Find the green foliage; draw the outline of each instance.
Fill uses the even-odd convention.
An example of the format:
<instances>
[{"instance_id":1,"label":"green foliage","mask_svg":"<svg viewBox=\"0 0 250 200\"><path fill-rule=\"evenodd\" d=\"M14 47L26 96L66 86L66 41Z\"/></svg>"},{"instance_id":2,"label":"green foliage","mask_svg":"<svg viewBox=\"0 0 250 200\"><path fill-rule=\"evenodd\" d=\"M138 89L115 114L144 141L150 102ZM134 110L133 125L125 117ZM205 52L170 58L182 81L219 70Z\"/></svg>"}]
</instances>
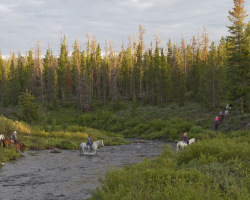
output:
<instances>
[{"instance_id":1,"label":"green foliage","mask_svg":"<svg viewBox=\"0 0 250 200\"><path fill-rule=\"evenodd\" d=\"M228 138L220 134L214 138L205 140L189 146L178 154L174 154L170 148L163 151L162 155L152 160L144 159L143 162L131 166L127 166L120 169L115 168L111 169L106 173L105 178L101 180L103 185L97 189L92 191L92 196L90 199L142 199L198 199L207 199L211 200L216 199L249 199L249 162L249 148L247 148L250 142L239 142L236 138L232 139ZM249 137L249 134L242 137Z\"/></svg>"},{"instance_id":2,"label":"green foliage","mask_svg":"<svg viewBox=\"0 0 250 200\"><path fill-rule=\"evenodd\" d=\"M248 135L239 137L240 141L239 143L238 139L234 139L226 138L224 135L220 134L214 138L205 140L199 142L194 145L190 145L190 147L186 149L185 148L185 153L180 153L177 158L178 163L180 164L184 163L186 164L190 163L192 164L196 163L201 164L208 164L214 162L226 162L232 159L238 159L248 161L249 159L250 152L250 148L248 148L249 143L248 139L250 134L248 132Z\"/></svg>"},{"instance_id":3,"label":"green foliage","mask_svg":"<svg viewBox=\"0 0 250 200\"><path fill-rule=\"evenodd\" d=\"M141 129L135 128L135 132L139 134L141 134L140 137L149 139L166 138L169 140L181 140L183 133L188 131L192 127L192 123L189 122L184 119L178 118L173 118L169 120L153 120L148 122L147 125L141 125L137 126Z\"/></svg>"},{"instance_id":4,"label":"green foliage","mask_svg":"<svg viewBox=\"0 0 250 200\"><path fill-rule=\"evenodd\" d=\"M15 148L10 148L6 149L8 148L2 148L0 145L0 162L3 162L4 163L10 160L14 160L18 157L19 153L17 153Z\"/></svg>"},{"instance_id":5,"label":"green foliage","mask_svg":"<svg viewBox=\"0 0 250 200\"><path fill-rule=\"evenodd\" d=\"M22 120L29 122L31 122L38 119L39 115L38 110L38 105L35 101L35 97L28 92L24 92L20 95L18 100L19 108L19 118Z\"/></svg>"},{"instance_id":6,"label":"green foliage","mask_svg":"<svg viewBox=\"0 0 250 200\"><path fill-rule=\"evenodd\" d=\"M10 120L12 119L7 119L7 118L1 115L0 118L0 125L1 123L0 130L0 134L4 134L6 138L7 137L10 137L14 130L15 130L19 133L17 134L30 134L31 130L30 126L27 125L27 124L16 121Z\"/></svg>"},{"instance_id":7,"label":"green foliage","mask_svg":"<svg viewBox=\"0 0 250 200\"><path fill-rule=\"evenodd\" d=\"M228 50L229 52L229 65L228 69L227 74L229 78L230 85L229 90L230 91L229 95L229 99L240 102L240 109L242 115L244 112L244 102L247 102L248 98L248 94L250 89L249 82L249 76L250 72L249 67L249 45L244 45L248 43L248 36L249 32L245 30L247 30L247 24L244 23L244 21L248 15L244 7L245 2L242 0L234 0L234 6L233 11L229 11L229 19L232 24L231 26L227 26L231 35L227 38L229 42Z\"/></svg>"}]
</instances>

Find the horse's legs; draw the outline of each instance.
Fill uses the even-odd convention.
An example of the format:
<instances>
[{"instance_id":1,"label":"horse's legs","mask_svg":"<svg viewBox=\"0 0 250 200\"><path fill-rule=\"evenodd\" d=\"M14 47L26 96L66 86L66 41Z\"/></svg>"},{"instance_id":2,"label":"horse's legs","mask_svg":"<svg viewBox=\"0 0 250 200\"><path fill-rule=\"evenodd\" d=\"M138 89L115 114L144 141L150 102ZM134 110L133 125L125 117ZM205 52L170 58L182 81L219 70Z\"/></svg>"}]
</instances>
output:
<instances>
[{"instance_id":1,"label":"horse's legs","mask_svg":"<svg viewBox=\"0 0 250 200\"><path fill-rule=\"evenodd\" d=\"M177 144L176 151L177 153L179 150L179 144Z\"/></svg>"}]
</instances>

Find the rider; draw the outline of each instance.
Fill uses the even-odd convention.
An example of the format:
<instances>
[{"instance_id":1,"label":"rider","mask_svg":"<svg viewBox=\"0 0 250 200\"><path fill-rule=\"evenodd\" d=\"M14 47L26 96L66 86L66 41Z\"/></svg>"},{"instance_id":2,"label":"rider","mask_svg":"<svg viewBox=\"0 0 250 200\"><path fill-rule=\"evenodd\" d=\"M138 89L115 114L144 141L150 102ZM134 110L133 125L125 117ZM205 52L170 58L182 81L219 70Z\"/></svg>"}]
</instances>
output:
<instances>
[{"instance_id":1,"label":"rider","mask_svg":"<svg viewBox=\"0 0 250 200\"><path fill-rule=\"evenodd\" d=\"M215 121L215 130L218 129L219 123L219 118L220 117L216 116Z\"/></svg>"},{"instance_id":2,"label":"rider","mask_svg":"<svg viewBox=\"0 0 250 200\"><path fill-rule=\"evenodd\" d=\"M189 139L188 141L187 133L184 133L183 140L184 143L189 144Z\"/></svg>"},{"instance_id":3,"label":"rider","mask_svg":"<svg viewBox=\"0 0 250 200\"><path fill-rule=\"evenodd\" d=\"M90 152L92 149L92 145L93 141L92 140L91 135L90 133L87 139L87 144L91 145L90 146Z\"/></svg>"},{"instance_id":4,"label":"rider","mask_svg":"<svg viewBox=\"0 0 250 200\"><path fill-rule=\"evenodd\" d=\"M219 114L219 120L221 124L224 118L224 116L223 111L220 111Z\"/></svg>"},{"instance_id":5,"label":"rider","mask_svg":"<svg viewBox=\"0 0 250 200\"><path fill-rule=\"evenodd\" d=\"M14 131L10 138L11 139L13 140L16 145L17 143L17 138L18 140L17 136L17 132L15 131Z\"/></svg>"}]
</instances>

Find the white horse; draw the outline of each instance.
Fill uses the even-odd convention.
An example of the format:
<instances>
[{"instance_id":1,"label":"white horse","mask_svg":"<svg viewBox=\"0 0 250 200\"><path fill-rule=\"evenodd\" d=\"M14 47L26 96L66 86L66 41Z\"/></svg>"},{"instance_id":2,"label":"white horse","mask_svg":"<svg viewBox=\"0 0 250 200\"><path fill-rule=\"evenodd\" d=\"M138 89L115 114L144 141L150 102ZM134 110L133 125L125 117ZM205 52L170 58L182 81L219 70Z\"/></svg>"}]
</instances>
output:
<instances>
[{"instance_id":1,"label":"white horse","mask_svg":"<svg viewBox=\"0 0 250 200\"><path fill-rule=\"evenodd\" d=\"M179 141L177 144L176 151L177 153L179 150L183 150L185 146L189 145L183 141ZM195 143L195 138L193 138L189 140L189 144Z\"/></svg>"},{"instance_id":2,"label":"white horse","mask_svg":"<svg viewBox=\"0 0 250 200\"><path fill-rule=\"evenodd\" d=\"M103 148L104 145L103 140L101 140L93 142L92 147L93 153L96 153L98 147L100 144ZM82 154L85 152L89 152L89 147L90 149L89 145L88 145L85 143L81 143L79 147L79 153Z\"/></svg>"},{"instance_id":3,"label":"white horse","mask_svg":"<svg viewBox=\"0 0 250 200\"><path fill-rule=\"evenodd\" d=\"M0 147L2 142L3 144L3 142L5 138L3 134L0 134Z\"/></svg>"},{"instance_id":4,"label":"white horse","mask_svg":"<svg viewBox=\"0 0 250 200\"><path fill-rule=\"evenodd\" d=\"M0 140L4 140L5 138L3 134L0 134Z\"/></svg>"}]
</instances>

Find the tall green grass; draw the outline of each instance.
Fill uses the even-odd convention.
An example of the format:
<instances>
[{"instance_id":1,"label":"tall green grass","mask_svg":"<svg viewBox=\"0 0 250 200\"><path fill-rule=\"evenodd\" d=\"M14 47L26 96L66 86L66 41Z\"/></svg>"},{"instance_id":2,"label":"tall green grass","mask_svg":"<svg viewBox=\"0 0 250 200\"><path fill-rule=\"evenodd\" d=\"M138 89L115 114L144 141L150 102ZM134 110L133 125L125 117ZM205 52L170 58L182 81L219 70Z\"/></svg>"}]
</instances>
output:
<instances>
[{"instance_id":1,"label":"tall green grass","mask_svg":"<svg viewBox=\"0 0 250 200\"><path fill-rule=\"evenodd\" d=\"M144 161L135 165L125 167L121 169L115 168L111 169L107 172L105 177L102 181L102 186L92 192L92 200L128 199L150 199L155 200L162 199L207 199L212 200L217 199L234 200L249 199L250 195L250 188L249 169L250 159L249 138L250 134L248 130L248 134L236 133L231 134L235 136L232 138L219 134L209 139L202 140L187 147L181 152L174 154L170 147L162 152L162 155L152 160L145 159Z\"/></svg>"}]
</instances>

